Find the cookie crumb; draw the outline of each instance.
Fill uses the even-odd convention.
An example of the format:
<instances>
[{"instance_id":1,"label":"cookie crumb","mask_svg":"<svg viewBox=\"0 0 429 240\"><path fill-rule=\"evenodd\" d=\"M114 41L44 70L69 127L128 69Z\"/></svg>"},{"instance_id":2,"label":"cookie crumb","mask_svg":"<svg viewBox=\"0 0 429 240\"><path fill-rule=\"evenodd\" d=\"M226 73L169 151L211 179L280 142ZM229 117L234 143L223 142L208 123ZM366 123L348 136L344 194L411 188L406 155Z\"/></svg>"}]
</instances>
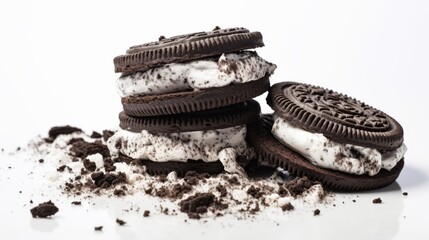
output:
<instances>
[{"instance_id":1,"label":"cookie crumb","mask_svg":"<svg viewBox=\"0 0 429 240\"><path fill-rule=\"evenodd\" d=\"M143 214L144 217L149 217L150 213L150 211L146 210L145 210Z\"/></svg>"},{"instance_id":2,"label":"cookie crumb","mask_svg":"<svg viewBox=\"0 0 429 240\"><path fill-rule=\"evenodd\" d=\"M116 219L116 223L117 223L121 226L125 225L126 223L126 222L118 218Z\"/></svg>"},{"instance_id":3,"label":"cookie crumb","mask_svg":"<svg viewBox=\"0 0 429 240\"><path fill-rule=\"evenodd\" d=\"M381 198L376 198L375 200L374 198L372 202L375 204L379 204L383 202L382 201Z\"/></svg>"},{"instance_id":4,"label":"cookie crumb","mask_svg":"<svg viewBox=\"0 0 429 240\"><path fill-rule=\"evenodd\" d=\"M95 131L94 130L90 136L92 138L100 138L103 136L101 134Z\"/></svg>"},{"instance_id":5,"label":"cookie crumb","mask_svg":"<svg viewBox=\"0 0 429 240\"><path fill-rule=\"evenodd\" d=\"M95 229L93 230L98 231L102 231L103 227L104 226L97 226L93 228Z\"/></svg>"},{"instance_id":6,"label":"cookie crumb","mask_svg":"<svg viewBox=\"0 0 429 240\"><path fill-rule=\"evenodd\" d=\"M50 201L49 201L47 202L42 203L35 207L30 210L31 214L32 214L33 218L39 217L40 218L46 218L55 214L60 210Z\"/></svg>"},{"instance_id":7,"label":"cookie crumb","mask_svg":"<svg viewBox=\"0 0 429 240\"><path fill-rule=\"evenodd\" d=\"M289 211L294 210L294 206L290 203L288 203L282 206L281 207L282 211Z\"/></svg>"},{"instance_id":8,"label":"cookie crumb","mask_svg":"<svg viewBox=\"0 0 429 240\"><path fill-rule=\"evenodd\" d=\"M60 135L67 134L71 134L77 132L82 132L82 130L78 128L67 125L65 126L61 126L53 127L49 130L48 135L50 139L54 140Z\"/></svg>"},{"instance_id":9,"label":"cookie crumb","mask_svg":"<svg viewBox=\"0 0 429 240\"><path fill-rule=\"evenodd\" d=\"M44 159L39 159L38 162L40 163L44 163Z\"/></svg>"},{"instance_id":10,"label":"cookie crumb","mask_svg":"<svg viewBox=\"0 0 429 240\"><path fill-rule=\"evenodd\" d=\"M186 199L179 202L180 210L183 212L187 213L189 218L194 219L200 219L200 214L203 213L207 212L208 207L214 203L215 197L212 193L196 193L195 195L191 196Z\"/></svg>"},{"instance_id":11,"label":"cookie crumb","mask_svg":"<svg viewBox=\"0 0 429 240\"><path fill-rule=\"evenodd\" d=\"M403 196L408 196L408 192L403 192L403 194L402 192Z\"/></svg>"},{"instance_id":12,"label":"cookie crumb","mask_svg":"<svg viewBox=\"0 0 429 240\"><path fill-rule=\"evenodd\" d=\"M74 201L70 203L73 205L81 205L81 201Z\"/></svg>"},{"instance_id":13,"label":"cookie crumb","mask_svg":"<svg viewBox=\"0 0 429 240\"><path fill-rule=\"evenodd\" d=\"M166 37L162 35L157 39L160 41L164 40L165 38L166 40Z\"/></svg>"},{"instance_id":14,"label":"cookie crumb","mask_svg":"<svg viewBox=\"0 0 429 240\"><path fill-rule=\"evenodd\" d=\"M102 132L103 140L106 141L114 134L114 132L109 130L103 130Z\"/></svg>"},{"instance_id":15,"label":"cookie crumb","mask_svg":"<svg viewBox=\"0 0 429 240\"><path fill-rule=\"evenodd\" d=\"M315 209L317 210L314 210L314 216L320 215L320 211L321 212L319 209Z\"/></svg>"}]
</instances>

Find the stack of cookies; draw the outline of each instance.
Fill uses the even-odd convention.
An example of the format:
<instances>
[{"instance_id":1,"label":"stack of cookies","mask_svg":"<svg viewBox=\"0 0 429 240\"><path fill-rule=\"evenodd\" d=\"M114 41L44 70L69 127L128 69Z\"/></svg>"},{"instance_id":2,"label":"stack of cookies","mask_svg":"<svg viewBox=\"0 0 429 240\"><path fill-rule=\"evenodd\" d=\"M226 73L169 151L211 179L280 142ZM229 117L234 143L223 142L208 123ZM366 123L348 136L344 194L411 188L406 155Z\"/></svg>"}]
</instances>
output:
<instances>
[{"instance_id":1,"label":"stack of cookies","mask_svg":"<svg viewBox=\"0 0 429 240\"><path fill-rule=\"evenodd\" d=\"M131 47L126 54L114 58L115 71L123 73L117 82L118 91L122 99L124 110L119 116L121 129L108 140L108 146L112 156L137 160L144 164L149 174L167 174L172 171L182 176L189 171L215 173L224 171L246 175L244 168L254 158L259 165L282 168L295 175L302 176L321 182L324 186L332 189L350 191L377 189L391 184L397 179L404 165L405 146L403 142L403 130L400 124L390 116L362 102L331 90L307 84L288 82L277 83L270 87L269 77L277 67L259 57L255 52L247 50L264 46L261 33L241 28L221 29L217 28L212 31L177 36L169 38L161 37L158 41ZM260 117L260 106L253 98L269 90L267 101L275 113Z\"/></svg>"},{"instance_id":2,"label":"stack of cookies","mask_svg":"<svg viewBox=\"0 0 429 240\"><path fill-rule=\"evenodd\" d=\"M108 147L113 157L122 157L137 160L144 164L149 174L167 174L173 170L179 175L184 175L187 171L203 172L212 174L224 171L246 175L243 169L255 156L254 150L246 143L247 125L260 119L260 106L253 98L269 90L270 86L269 77L277 67L258 56L256 52L248 50L264 46L260 32L250 32L245 28L215 29L210 32L202 32L166 38L161 36L158 41L130 47L124 55L118 56L114 59L115 71L122 73L117 82L117 88L123 104L123 112L119 113L120 129L108 141Z\"/></svg>"}]
</instances>

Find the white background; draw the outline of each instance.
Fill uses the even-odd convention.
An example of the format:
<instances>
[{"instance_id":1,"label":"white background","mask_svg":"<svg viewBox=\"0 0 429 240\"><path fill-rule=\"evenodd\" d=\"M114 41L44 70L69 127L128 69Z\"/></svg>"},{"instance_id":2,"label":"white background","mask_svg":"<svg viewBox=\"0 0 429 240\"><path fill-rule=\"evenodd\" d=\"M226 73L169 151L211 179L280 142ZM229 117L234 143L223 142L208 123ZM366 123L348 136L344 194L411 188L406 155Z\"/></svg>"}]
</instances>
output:
<instances>
[{"instance_id":1,"label":"white background","mask_svg":"<svg viewBox=\"0 0 429 240\"><path fill-rule=\"evenodd\" d=\"M429 161L427 153L428 120L429 42L429 1L263 1L91 1L34 1L0 1L0 148L13 149L39 134L45 135L50 127L57 125L71 124L89 131L116 128L118 124L117 115L121 109L120 100L115 91L115 81L118 76L113 70L113 57L124 53L129 46L156 40L161 35L169 36L212 29L217 25L223 28L242 26L254 31L262 32L266 47L257 50L260 55L278 66L271 82L288 81L299 81L328 87L355 97L388 113L401 123L405 131L405 140L409 150L404 171L398 181L402 189L411 193L405 204L404 213L407 217L406 221L401 221L398 232L394 237L398 239L428 237L429 230L424 228L425 219L423 215L428 213L428 191ZM264 111L270 110L264 105Z\"/></svg>"}]
</instances>

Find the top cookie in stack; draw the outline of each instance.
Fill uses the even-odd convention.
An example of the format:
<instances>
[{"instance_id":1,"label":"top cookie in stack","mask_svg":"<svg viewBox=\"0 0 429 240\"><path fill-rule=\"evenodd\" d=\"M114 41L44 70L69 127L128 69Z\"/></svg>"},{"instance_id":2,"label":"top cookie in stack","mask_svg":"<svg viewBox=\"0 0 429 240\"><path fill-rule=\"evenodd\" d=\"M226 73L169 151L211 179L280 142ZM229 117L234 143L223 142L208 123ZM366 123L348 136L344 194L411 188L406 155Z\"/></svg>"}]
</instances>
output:
<instances>
[{"instance_id":1,"label":"top cookie in stack","mask_svg":"<svg viewBox=\"0 0 429 240\"><path fill-rule=\"evenodd\" d=\"M264 60L254 52L245 50L264 46L261 32L250 32L244 28L236 28L222 29L216 28L210 32L201 32L165 38L161 36L158 41L130 47L124 55L118 56L114 59L115 71L123 73L117 82L118 91L121 97L125 113L131 116L152 116L187 113L222 107L249 100L269 90L270 85L268 77L272 74L276 66Z\"/></svg>"},{"instance_id":2,"label":"top cookie in stack","mask_svg":"<svg viewBox=\"0 0 429 240\"><path fill-rule=\"evenodd\" d=\"M246 143L247 124L257 121L260 115L260 105L253 98L270 89L269 77L277 66L264 60L253 51L245 50L264 46L260 32L250 32L245 28L215 29L210 32L202 32L177 36L169 38L160 37L159 41L130 47L125 55L114 58L115 71L123 73L117 82L118 91L121 97L124 110L120 115L120 129L108 141L108 146L112 156L135 159L146 166L147 172L151 174L167 174L173 170L179 175L183 175L188 171L211 173L218 173L224 170L243 175L247 174L243 169L255 156L253 149Z\"/></svg>"}]
</instances>

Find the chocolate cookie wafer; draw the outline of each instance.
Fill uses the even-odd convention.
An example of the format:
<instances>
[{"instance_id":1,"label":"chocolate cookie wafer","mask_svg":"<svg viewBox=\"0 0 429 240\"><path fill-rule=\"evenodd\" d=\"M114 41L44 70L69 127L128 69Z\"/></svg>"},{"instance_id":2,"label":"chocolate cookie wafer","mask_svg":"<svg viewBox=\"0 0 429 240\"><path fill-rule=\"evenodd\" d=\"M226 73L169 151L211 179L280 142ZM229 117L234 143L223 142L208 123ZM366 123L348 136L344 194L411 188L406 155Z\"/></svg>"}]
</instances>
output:
<instances>
[{"instance_id":1,"label":"chocolate cookie wafer","mask_svg":"<svg viewBox=\"0 0 429 240\"><path fill-rule=\"evenodd\" d=\"M221 29L217 28L209 32L199 32L175 36L167 38L161 36L158 41L143 44L130 47L126 52L126 55L121 55L114 58L115 72L129 73L134 71L147 69L169 63L184 62L191 60L213 56L220 55L224 53L232 52L264 46L262 36L260 32L251 32L244 28L235 28Z\"/></svg>"},{"instance_id":2,"label":"chocolate cookie wafer","mask_svg":"<svg viewBox=\"0 0 429 240\"><path fill-rule=\"evenodd\" d=\"M256 150L260 154L259 163L263 165L282 167L295 174L308 177L323 183L328 187L339 190L354 191L380 188L390 184L396 180L404 164L404 155L407 149L403 143L403 130L400 124L391 117L383 112L357 100L331 90L306 84L285 82L273 85L267 98L267 102L275 111L271 125L267 120L263 129L260 124L249 128L249 140Z\"/></svg>"},{"instance_id":3,"label":"chocolate cookie wafer","mask_svg":"<svg viewBox=\"0 0 429 240\"><path fill-rule=\"evenodd\" d=\"M129 116L124 113L120 113L120 129L109 139L107 144L112 156L117 157L124 155L145 165L149 174L167 174L172 171L176 171L180 176L188 171L218 173L224 170L230 172L246 175L243 169L255 155L253 149L248 146L246 141L247 129L246 125L259 120L260 106L256 101L252 100L222 108L193 113L155 117L142 117L138 118Z\"/></svg>"},{"instance_id":4,"label":"chocolate cookie wafer","mask_svg":"<svg viewBox=\"0 0 429 240\"><path fill-rule=\"evenodd\" d=\"M217 29L213 31L189 34L167 38L163 38L158 41L131 47L125 55L118 56L114 59L115 71L123 73L117 82L118 92L121 98L125 114L132 116L154 116L187 113L222 107L249 100L263 93L269 89L269 77L274 71L277 66L264 60L255 51L243 51L245 50L263 46L262 35L258 32L250 32L244 28L232 28L228 29Z\"/></svg>"}]
</instances>

